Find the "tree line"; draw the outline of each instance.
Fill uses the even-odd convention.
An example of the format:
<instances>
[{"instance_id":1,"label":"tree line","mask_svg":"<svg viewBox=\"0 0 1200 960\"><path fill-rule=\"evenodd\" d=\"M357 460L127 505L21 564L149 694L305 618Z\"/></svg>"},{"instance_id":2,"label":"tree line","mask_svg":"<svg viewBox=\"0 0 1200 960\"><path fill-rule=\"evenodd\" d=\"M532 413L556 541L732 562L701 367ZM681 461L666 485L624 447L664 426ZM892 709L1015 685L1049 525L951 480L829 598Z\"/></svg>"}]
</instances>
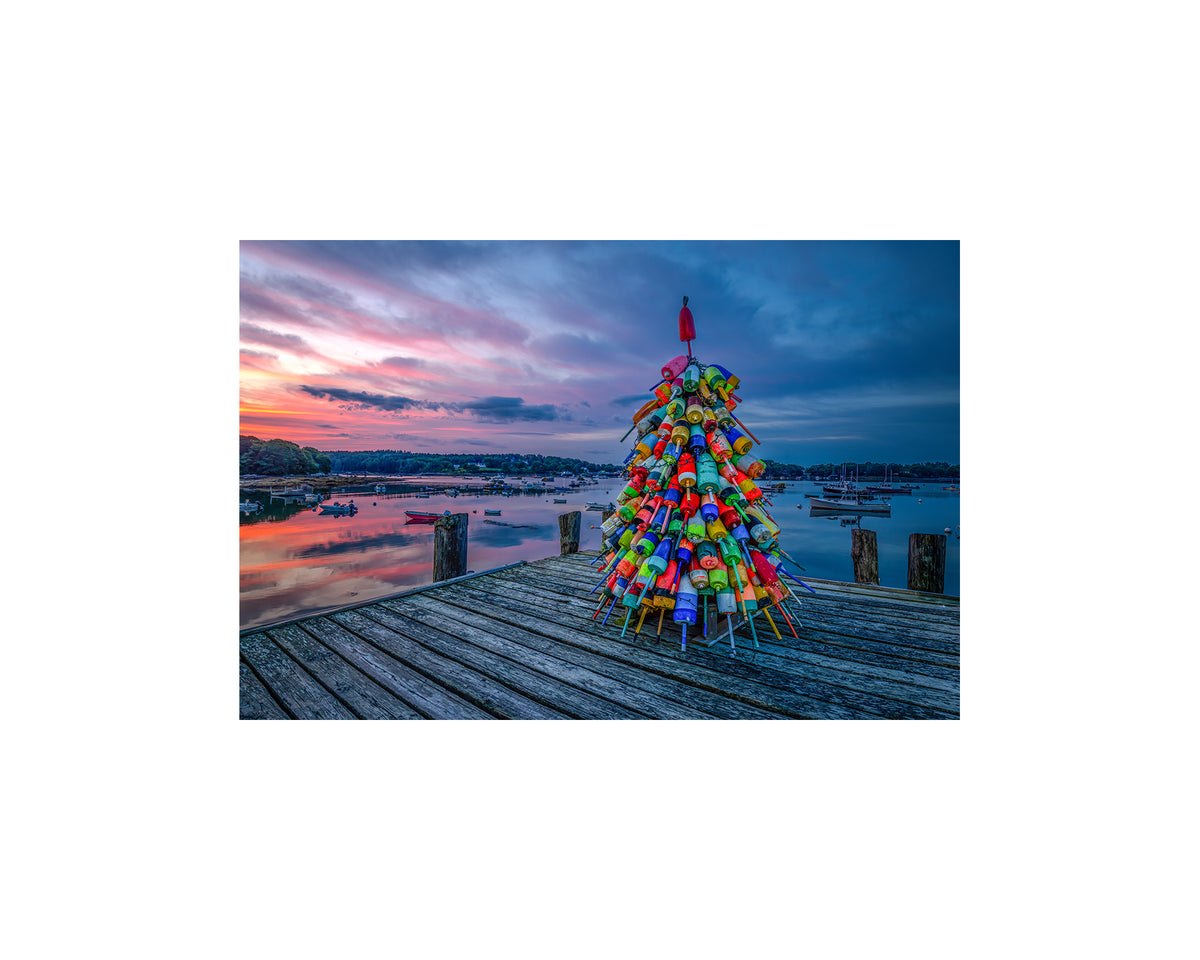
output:
<instances>
[{"instance_id":1,"label":"tree line","mask_svg":"<svg viewBox=\"0 0 1200 960\"><path fill-rule=\"evenodd\" d=\"M320 473L327 474L331 472L332 464L329 456L312 447L301 447L294 443L283 439L262 440L253 436L241 435L239 439L240 459L240 474L244 476L252 474L269 476L312 475Z\"/></svg>"},{"instance_id":2,"label":"tree line","mask_svg":"<svg viewBox=\"0 0 1200 960\"><path fill-rule=\"evenodd\" d=\"M620 468L614 464L598 464L574 458L528 454L431 454L389 450L368 451L329 451L334 472L345 473L389 474L409 475L466 473L471 474L495 473L541 475L616 473Z\"/></svg>"},{"instance_id":3,"label":"tree line","mask_svg":"<svg viewBox=\"0 0 1200 960\"><path fill-rule=\"evenodd\" d=\"M886 475L900 481L947 478L960 478L960 465L952 465L944 461L903 464L894 462L830 463L815 464L807 467L779 462L763 458L765 468L764 476L781 480L836 476L841 476L844 469L848 478L853 478L856 470L860 479L870 477L882 478Z\"/></svg>"},{"instance_id":4,"label":"tree line","mask_svg":"<svg viewBox=\"0 0 1200 960\"><path fill-rule=\"evenodd\" d=\"M282 439L263 440L243 434L240 438L240 471L242 475L284 476L338 473L391 475L474 474L500 473L522 475L600 474L613 475L621 472L621 466L611 463L599 464L574 458L528 454L431 454L392 450L323 452ZM802 466L763 458L765 478L776 480L800 479L840 475L844 466L849 476L853 476L857 466L859 478L891 476L900 481L959 477L959 465L942 461L907 464L869 461L857 464L827 463Z\"/></svg>"}]
</instances>

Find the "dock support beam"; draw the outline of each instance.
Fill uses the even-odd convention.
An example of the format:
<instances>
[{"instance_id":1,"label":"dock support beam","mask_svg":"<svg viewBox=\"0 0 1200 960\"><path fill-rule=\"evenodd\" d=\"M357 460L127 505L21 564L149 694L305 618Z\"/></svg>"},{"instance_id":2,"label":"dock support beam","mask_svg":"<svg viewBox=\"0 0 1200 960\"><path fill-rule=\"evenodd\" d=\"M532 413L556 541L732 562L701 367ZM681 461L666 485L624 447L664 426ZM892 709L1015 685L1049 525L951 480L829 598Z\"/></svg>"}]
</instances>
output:
<instances>
[{"instance_id":1,"label":"dock support beam","mask_svg":"<svg viewBox=\"0 0 1200 960\"><path fill-rule=\"evenodd\" d=\"M851 555L856 583L879 585L878 555L876 531L867 529L856 528L852 530Z\"/></svg>"},{"instance_id":2,"label":"dock support beam","mask_svg":"<svg viewBox=\"0 0 1200 960\"><path fill-rule=\"evenodd\" d=\"M580 511L574 511L558 515L560 537L560 556L578 552L580 542L581 520L582 516Z\"/></svg>"},{"instance_id":3,"label":"dock support beam","mask_svg":"<svg viewBox=\"0 0 1200 960\"><path fill-rule=\"evenodd\" d=\"M913 533L909 539L908 572L907 589L938 593L944 593L947 537L943 534L927 534Z\"/></svg>"},{"instance_id":4,"label":"dock support beam","mask_svg":"<svg viewBox=\"0 0 1200 960\"><path fill-rule=\"evenodd\" d=\"M436 582L461 576L467 572L467 532L468 516L465 512L439 518L435 521L434 542L433 581Z\"/></svg>"}]
</instances>

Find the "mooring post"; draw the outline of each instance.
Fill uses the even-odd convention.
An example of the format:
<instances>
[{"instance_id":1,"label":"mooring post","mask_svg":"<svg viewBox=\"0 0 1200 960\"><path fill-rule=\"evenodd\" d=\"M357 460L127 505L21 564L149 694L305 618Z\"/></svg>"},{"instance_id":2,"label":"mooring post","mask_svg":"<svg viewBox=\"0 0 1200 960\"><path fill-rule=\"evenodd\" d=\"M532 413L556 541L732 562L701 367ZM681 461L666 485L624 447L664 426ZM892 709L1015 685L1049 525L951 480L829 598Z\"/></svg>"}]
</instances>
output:
<instances>
[{"instance_id":1,"label":"mooring post","mask_svg":"<svg viewBox=\"0 0 1200 960\"><path fill-rule=\"evenodd\" d=\"M877 541L876 532L868 529L852 528L851 556L856 583L879 584Z\"/></svg>"},{"instance_id":2,"label":"mooring post","mask_svg":"<svg viewBox=\"0 0 1200 960\"><path fill-rule=\"evenodd\" d=\"M434 540L433 581L436 582L464 575L467 569L467 534L468 514L458 513L440 517L435 521Z\"/></svg>"},{"instance_id":3,"label":"mooring post","mask_svg":"<svg viewBox=\"0 0 1200 960\"><path fill-rule=\"evenodd\" d=\"M580 540L581 522L581 511L573 511L559 515L558 519L560 535L560 556L578 552Z\"/></svg>"},{"instance_id":4,"label":"mooring post","mask_svg":"<svg viewBox=\"0 0 1200 960\"><path fill-rule=\"evenodd\" d=\"M939 593L944 593L947 537L943 534L927 534L913 533L909 539L908 572L908 589Z\"/></svg>"}]
</instances>

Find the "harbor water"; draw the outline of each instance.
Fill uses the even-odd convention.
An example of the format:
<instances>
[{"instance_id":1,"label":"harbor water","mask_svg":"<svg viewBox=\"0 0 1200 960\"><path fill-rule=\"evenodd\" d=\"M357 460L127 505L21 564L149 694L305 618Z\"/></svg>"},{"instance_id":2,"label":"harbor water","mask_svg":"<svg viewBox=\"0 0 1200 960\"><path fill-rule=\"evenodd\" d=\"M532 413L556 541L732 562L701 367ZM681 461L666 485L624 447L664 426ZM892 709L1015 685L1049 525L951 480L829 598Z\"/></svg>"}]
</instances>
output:
<instances>
[{"instance_id":1,"label":"harbor water","mask_svg":"<svg viewBox=\"0 0 1200 960\"><path fill-rule=\"evenodd\" d=\"M468 514L468 570L481 571L524 560L535 560L559 554L558 514L582 510L581 549L599 549L601 511L585 509L588 502L613 503L624 483L615 477L563 493L521 492L507 496L480 492L446 493L454 478L419 477L386 482L387 493L374 492L373 485L351 486L326 498L326 503L355 501L355 515L329 515L296 498L273 497L267 492L242 492L239 499L259 504L259 510L240 515L240 616L242 630L375 599L432 583L433 525L407 523L406 512ZM876 531L881 586L907 587L908 539L912 533L947 533L945 594L958 596L960 575L959 495L942 482L922 484L909 495L892 496L890 515L828 513L812 509L805 494L821 495L819 483L786 482L784 492L769 492L770 512L781 528L780 544L809 577L852 582L851 531L855 526ZM426 494L417 493L422 484L430 486Z\"/></svg>"}]
</instances>

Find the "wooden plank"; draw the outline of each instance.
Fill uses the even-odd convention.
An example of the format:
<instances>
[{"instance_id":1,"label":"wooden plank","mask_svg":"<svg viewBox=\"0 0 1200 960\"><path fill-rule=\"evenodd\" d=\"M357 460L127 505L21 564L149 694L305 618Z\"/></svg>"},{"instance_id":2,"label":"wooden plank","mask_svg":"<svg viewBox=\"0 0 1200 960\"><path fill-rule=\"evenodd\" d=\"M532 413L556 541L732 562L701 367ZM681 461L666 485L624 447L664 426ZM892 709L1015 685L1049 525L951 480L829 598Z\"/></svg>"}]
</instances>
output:
<instances>
[{"instance_id":1,"label":"wooden plank","mask_svg":"<svg viewBox=\"0 0 1200 960\"><path fill-rule=\"evenodd\" d=\"M800 624L800 639L793 637L777 611L775 618L784 636L781 648L794 657L800 655L789 651L812 651L835 659L851 658L869 665L876 664L889 670L941 678L946 682L934 684L949 689L950 685L957 689L957 656L935 657L941 662L934 664L929 662L929 654L885 643L833 636L812 629L810 625ZM564 616L573 615L590 621L596 603L590 598L572 597L569 591L558 595L571 600L570 608L561 608ZM760 641L768 646L774 641L767 630L760 628ZM678 627L671 626L664 632L672 638L672 642L678 642ZM695 638L700 631L694 629L688 632Z\"/></svg>"},{"instance_id":2,"label":"wooden plank","mask_svg":"<svg viewBox=\"0 0 1200 960\"><path fill-rule=\"evenodd\" d=\"M436 680L442 686L499 718L542 719L568 719L567 715L548 706L516 692L481 672L435 652L408 638L390 631L382 638L379 623L368 616L370 608L339 615L314 626L326 642L338 649L353 650L353 655L369 663L379 643L378 652Z\"/></svg>"},{"instance_id":3,"label":"wooden plank","mask_svg":"<svg viewBox=\"0 0 1200 960\"><path fill-rule=\"evenodd\" d=\"M408 642L414 642L464 664L529 698L538 701L575 719L639 719L639 715L628 709L516 662L497 655L451 633L436 629L402 614L406 600L398 600L399 610L391 608L388 602L362 609L376 625L356 624L357 628L375 644L386 650L396 649L396 656L402 656Z\"/></svg>"},{"instance_id":4,"label":"wooden plank","mask_svg":"<svg viewBox=\"0 0 1200 960\"><path fill-rule=\"evenodd\" d=\"M832 594L826 593L816 596L801 592L797 599L802 610L852 619L854 623L885 624L908 631L914 637L928 636L932 641L959 642L959 612L896 601L880 600L836 592ZM599 576L592 577L574 572L540 568L539 564L527 564L524 568L508 572L507 580L563 593L583 595L599 581Z\"/></svg>"},{"instance_id":5,"label":"wooden plank","mask_svg":"<svg viewBox=\"0 0 1200 960\"><path fill-rule=\"evenodd\" d=\"M831 678L843 673L856 673L870 679L911 686L932 688L932 692L915 694L921 698L929 697L929 704L957 711L958 673L947 668L940 669L941 676L927 677L920 671L928 665L867 653L864 664L845 657L854 655L852 651L842 651L792 637L781 621L780 628L784 633L784 641L776 641L764 622L759 618L759 661L787 670L807 670L811 667L821 667ZM592 606L584 601L573 600L568 608L560 608L565 623L571 618L590 620ZM679 643L679 630L673 624L665 635L673 643ZM900 699L909 699L914 694L906 689ZM891 687L881 686L876 692L886 693ZM849 682L849 686L859 686L859 682Z\"/></svg>"},{"instance_id":6,"label":"wooden plank","mask_svg":"<svg viewBox=\"0 0 1200 960\"><path fill-rule=\"evenodd\" d=\"M919 604L851 594L840 591L823 591L815 596L797 587L797 599L802 605L818 604L823 609L835 610L849 616L909 624L915 629L946 633L945 639L958 636L958 608L931 607ZM548 568L539 561L506 572L508 579L566 592L580 591L583 595L601 579L599 573L590 574L585 571L567 569L565 564Z\"/></svg>"},{"instance_id":7,"label":"wooden plank","mask_svg":"<svg viewBox=\"0 0 1200 960\"><path fill-rule=\"evenodd\" d=\"M832 702L813 696L806 691L779 688L748 672L743 661L724 657L718 658L703 647L689 647L687 654L680 656L673 645L652 651L604 636L598 627L578 629L528 612L524 601L504 596L498 591L491 595L490 615L497 619L559 639L579 647L605 653L625 662L646 667L654 672L684 680L769 710L774 710L799 718L834 718L849 719L879 715L843 702ZM454 602L479 607L487 598L477 590L465 590Z\"/></svg>"},{"instance_id":8,"label":"wooden plank","mask_svg":"<svg viewBox=\"0 0 1200 960\"><path fill-rule=\"evenodd\" d=\"M894 683L900 677L894 673L892 677L872 677L872 672L863 672L863 677L855 678L833 665L823 666L812 664L811 658L793 660L790 670L800 676L836 685L844 685L852 689L874 692L879 695L920 706L930 706L954 712L958 709L958 698L954 684L954 696L947 696L948 691L933 689L926 691L911 683ZM585 601L569 600L571 608L560 602L553 616L559 619L577 617L586 612L588 619L593 608ZM788 661L775 661L774 667L788 666ZM760 663L768 664L760 649ZM759 629L767 637L766 623ZM678 631L672 633L672 641L677 642ZM752 649L747 639L744 648ZM792 637L788 635L787 640L792 641ZM571 625L575 625L575 620L571 620Z\"/></svg>"},{"instance_id":9,"label":"wooden plank","mask_svg":"<svg viewBox=\"0 0 1200 960\"><path fill-rule=\"evenodd\" d=\"M903 627L915 633L927 634L932 637L956 641L959 637L960 621L956 611L949 614L940 610L923 608L918 605L900 607L885 603L876 604L842 596L825 594L818 596L806 595L796 598L802 607L871 622L890 623Z\"/></svg>"},{"instance_id":10,"label":"wooden plank","mask_svg":"<svg viewBox=\"0 0 1200 960\"><path fill-rule=\"evenodd\" d=\"M857 584L805 576L801 573L801 579L815 588L882 599L900 600L906 602L926 604L932 607L942 606L957 607L960 603L960 598L955 596L880 585Z\"/></svg>"},{"instance_id":11,"label":"wooden plank","mask_svg":"<svg viewBox=\"0 0 1200 960\"><path fill-rule=\"evenodd\" d=\"M423 595L403 602L403 614L414 620L468 640L477 645L594 694L646 717L670 719L703 719L712 717L703 711L627 685L595 669L595 665L583 666L539 649L532 639L520 637L521 632L510 629L513 625L496 619L487 604L477 604L472 608L448 609L444 601Z\"/></svg>"},{"instance_id":12,"label":"wooden plank","mask_svg":"<svg viewBox=\"0 0 1200 960\"><path fill-rule=\"evenodd\" d=\"M957 693L959 686L959 671L954 668L853 648L826 644L807 636L793 637L784 624L778 623L784 641L776 641L769 631L763 629L759 620L759 638L763 652L787 660L814 661L838 669Z\"/></svg>"},{"instance_id":13,"label":"wooden plank","mask_svg":"<svg viewBox=\"0 0 1200 960\"><path fill-rule=\"evenodd\" d=\"M247 661L275 698L292 717L298 719L355 719L353 713L264 634L258 633L241 637L241 656Z\"/></svg>"},{"instance_id":14,"label":"wooden plank","mask_svg":"<svg viewBox=\"0 0 1200 960\"><path fill-rule=\"evenodd\" d=\"M924 630L893 620L859 617L840 611L806 605L801 605L799 614L802 621L830 632L877 640L898 646L956 657L959 655L959 639L954 635Z\"/></svg>"},{"instance_id":15,"label":"wooden plank","mask_svg":"<svg viewBox=\"0 0 1200 960\"><path fill-rule=\"evenodd\" d=\"M252 720L265 719L291 719L271 696L269 692L245 661L239 661L240 679L239 718Z\"/></svg>"},{"instance_id":16,"label":"wooden plank","mask_svg":"<svg viewBox=\"0 0 1200 960\"><path fill-rule=\"evenodd\" d=\"M350 658L360 669L411 707L421 719L489 719L493 716L482 708L458 695L427 676L374 647L342 637L323 625L329 622L341 623L344 617L353 616L357 611L349 611L330 618L317 618L305 625Z\"/></svg>"},{"instance_id":17,"label":"wooden plank","mask_svg":"<svg viewBox=\"0 0 1200 960\"><path fill-rule=\"evenodd\" d=\"M307 621L270 630L268 634L274 641L331 691L360 719L412 719L421 716L412 707L316 639L303 628L320 621L318 617Z\"/></svg>"},{"instance_id":18,"label":"wooden plank","mask_svg":"<svg viewBox=\"0 0 1200 960\"><path fill-rule=\"evenodd\" d=\"M674 703L684 710L695 710L694 719L780 719L780 715L707 690L634 667L612 658L493 620L487 629L523 645L604 675L630 687ZM454 615L444 607L453 598L445 596L436 608L429 606L432 601L429 597L421 608Z\"/></svg>"},{"instance_id":19,"label":"wooden plank","mask_svg":"<svg viewBox=\"0 0 1200 960\"><path fill-rule=\"evenodd\" d=\"M848 655L861 656L855 651L863 651L868 662L875 655L893 658L893 666L901 668L905 659L912 665L904 668L921 672L928 666L936 668L940 676L957 678L958 657L956 649L941 638L928 644L913 640L911 635L899 636L892 624L885 624L886 629L864 628L862 622L843 618L832 624L822 624L829 632L819 632L812 627L814 620L801 618L796 628L802 636L817 637L833 646L835 654L838 646ZM539 588L539 597L573 598L580 606L575 612L590 618L596 601L561 583L542 579L544 575L520 576L516 574L529 570L528 566L510 575L496 577L496 581L506 582L527 591L532 587ZM849 631L840 638L833 632L839 629ZM895 641L902 638L907 645L896 646ZM786 629L780 618L776 617L782 631ZM788 631L787 641L794 641ZM710 616L713 608L709 603Z\"/></svg>"},{"instance_id":20,"label":"wooden plank","mask_svg":"<svg viewBox=\"0 0 1200 960\"><path fill-rule=\"evenodd\" d=\"M932 701L945 702L945 696L933 690L923 695L919 688L874 681L835 671L818 669L799 662L796 670L788 671L753 660L752 649L747 641L741 652L741 659L723 667L726 671L742 670L746 664L752 664L750 675L765 683L792 691L803 692L817 699L886 716L899 716L934 719L947 717L957 710L957 703L945 708L933 705ZM536 606L529 611L535 616L546 616L560 624L563 615L545 614L545 606ZM688 655L698 659L712 654L707 648L699 647L693 652L690 648ZM492 602L500 604L505 601L497 595ZM580 629L573 621L569 626Z\"/></svg>"}]
</instances>

